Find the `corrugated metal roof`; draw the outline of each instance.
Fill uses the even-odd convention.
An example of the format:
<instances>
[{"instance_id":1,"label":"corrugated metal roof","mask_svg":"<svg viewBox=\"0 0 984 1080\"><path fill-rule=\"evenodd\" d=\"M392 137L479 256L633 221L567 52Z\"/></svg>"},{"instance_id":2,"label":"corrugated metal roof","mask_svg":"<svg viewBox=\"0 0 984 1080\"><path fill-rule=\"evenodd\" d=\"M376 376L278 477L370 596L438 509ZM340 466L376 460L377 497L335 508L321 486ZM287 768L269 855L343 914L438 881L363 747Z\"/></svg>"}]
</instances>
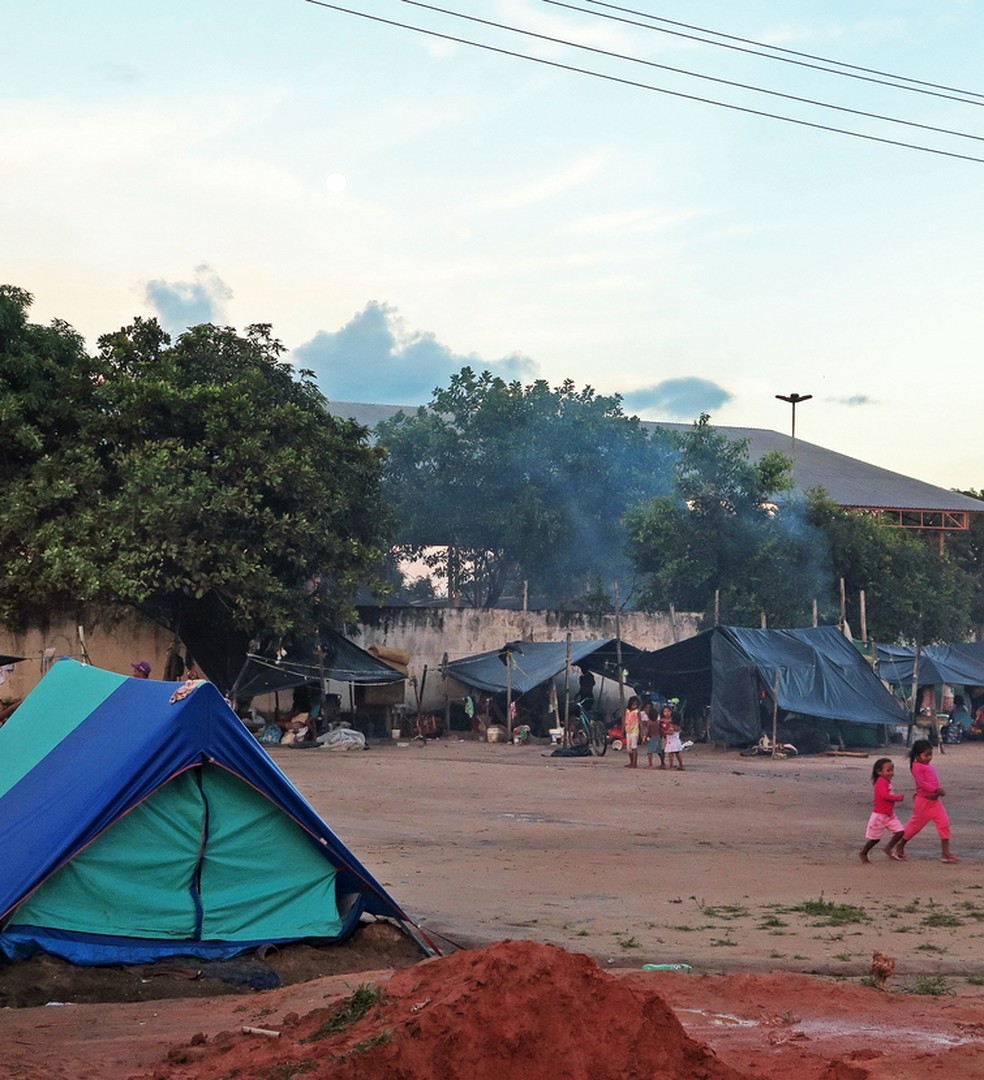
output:
<instances>
[{"instance_id":1,"label":"corrugated metal roof","mask_svg":"<svg viewBox=\"0 0 984 1080\"><path fill-rule=\"evenodd\" d=\"M795 440L795 449L791 436L765 429L713 425L715 429L730 438L748 440L750 460L756 461L769 451L777 451L794 460L793 476L798 489L805 491L815 487L823 487L836 504L843 507L934 512L984 513L984 502L862 461L799 439ZM352 419L369 428L401 411L411 415L417 411L415 406L330 402L328 408L333 415ZM663 428L680 432L688 431L692 425L643 421L645 428Z\"/></svg>"}]
</instances>

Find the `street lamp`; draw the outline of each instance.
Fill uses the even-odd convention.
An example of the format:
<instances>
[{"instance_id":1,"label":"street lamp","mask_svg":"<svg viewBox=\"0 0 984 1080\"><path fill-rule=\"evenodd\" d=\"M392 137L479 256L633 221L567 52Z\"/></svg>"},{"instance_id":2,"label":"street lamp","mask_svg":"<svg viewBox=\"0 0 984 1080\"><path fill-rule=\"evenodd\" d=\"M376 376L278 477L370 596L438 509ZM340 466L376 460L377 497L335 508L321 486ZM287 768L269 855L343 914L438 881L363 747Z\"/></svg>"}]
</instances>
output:
<instances>
[{"instance_id":1,"label":"street lamp","mask_svg":"<svg viewBox=\"0 0 984 1080\"><path fill-rule=\"evenodd\" d=\"M778 400L782 400L791 404L792 410L792 439L795 443L796 427L796 406L797 404L811 399L813 395L809 394L802 395L797 393L792 393L788 395L775 395Z\"/></svg>"}]
</instances>

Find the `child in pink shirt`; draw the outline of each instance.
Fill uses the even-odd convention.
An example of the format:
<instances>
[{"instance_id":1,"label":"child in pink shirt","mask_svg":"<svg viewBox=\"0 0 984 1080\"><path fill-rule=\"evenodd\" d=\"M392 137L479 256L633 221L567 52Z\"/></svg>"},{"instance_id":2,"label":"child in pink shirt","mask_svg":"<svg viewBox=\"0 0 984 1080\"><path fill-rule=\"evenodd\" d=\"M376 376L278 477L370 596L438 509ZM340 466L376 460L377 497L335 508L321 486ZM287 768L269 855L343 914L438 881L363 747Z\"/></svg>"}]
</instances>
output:
<instances>
[{"instance_id":1,"label":"child in pink shirt","mask_svg":"<svg viewBox=\"0 0 984 1080\"><path fill-rule=\"evenodd\" d=\"M865 864L869 864L868 854L878 843L886 829L892 834L885 850L886 855L894 859L901 859L896 849L903 837L903 825L896 815L896 803L902 801L904 795L893 793L892 780L894 773L894 765L890 758L880 758L875 762L872 770L873 794L873 810L870 816L865 834L866 842L860 853L860 861Z\"/></svg>"},{"instance_id":2,"label":"child in pink shirt","mask_svg":"<svg viewBox=\"0 0 984 1080\"><path fill-rule=\"evenodd\" d=\"M904 830L903 836L897 847L897 858L904 858L904 847L930 820L934 823L941 841L942 851L941 859L945 863L955 863L960 860L950 852L950 831L948 815L941 800L945 794L935 769L931 764L933 753L931 744L926 740L917 740L909 751L910 767L916 787L913 803L913 813Z\"/></svg>"}]
</instances>

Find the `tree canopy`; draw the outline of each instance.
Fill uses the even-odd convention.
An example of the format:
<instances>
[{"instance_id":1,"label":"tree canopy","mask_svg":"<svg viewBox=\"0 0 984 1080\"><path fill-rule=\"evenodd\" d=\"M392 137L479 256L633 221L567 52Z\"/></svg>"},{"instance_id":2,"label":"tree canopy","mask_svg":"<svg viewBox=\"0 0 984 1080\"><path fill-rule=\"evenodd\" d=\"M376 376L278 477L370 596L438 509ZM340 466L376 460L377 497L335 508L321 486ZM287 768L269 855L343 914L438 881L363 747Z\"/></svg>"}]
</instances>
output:
<instances>
[{"instance_id":1,"label":"tree canopy","mask_svg":"<svg viewBox=\"0 0 984 1080\"><path fill-rule=\"evenodd\" d=\"M98 355L89 358L80 337L63 322L44 328L27 322L30 294L6 286L0 290L0 442L5 467L0 482L5 510L0 526L0 619L12 624L78 604L129 604L145 609L176 629L205 616L250 634L264 627L280 633L338 617L381 550L386 523L377 506L382 452L370 447L366 430L330 416L309 372L297 374L280 357L283 349L264 324L248 327L244 334L210 325L195 326L172 343L155 320L142 320L99 339Z\"/></svg>"},{"instance_id":2,"label":"tree canopy","mask_svg":"<svg viewBox=\"0 0 984 1080\"><path fill-rule=\"evenodd\" d=\"M423 559L452 594L459 593L478 606L493 606L507 590L527 581L530 591L550 594L557 602L583 600L596 584L628 573L621 519L629 506L664 489L671 446L665 438L648 434L636 418L624 415L619 396L601 396L588 386L578 391L570 380L553 389L542 379L525 386L466 368L452 376L448 388L435 390L429 406L378 425L375 434L388 453L382 492L395 509L396 538L405 557Z\"/></svg>"}]
</instances>

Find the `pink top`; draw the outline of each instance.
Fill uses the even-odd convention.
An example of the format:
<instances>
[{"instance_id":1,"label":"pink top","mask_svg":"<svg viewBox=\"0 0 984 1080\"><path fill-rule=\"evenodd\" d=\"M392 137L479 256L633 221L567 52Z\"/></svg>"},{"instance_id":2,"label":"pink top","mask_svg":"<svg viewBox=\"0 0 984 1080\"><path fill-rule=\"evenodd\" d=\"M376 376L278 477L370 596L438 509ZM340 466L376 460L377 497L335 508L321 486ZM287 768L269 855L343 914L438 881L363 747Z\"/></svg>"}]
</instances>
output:
<instances>
[{"instance_id":1,"label":"pink top","mask_svg":"<svg viewBox=\"0 0 984 1080\"><path fill-rule=\"evenodd\" d=\"M925 798L933 797L940 786L937 772L931 764L922 763L917 760L912 763L911 770L916 786L916 794Z\"/></svg>"},{"instance_id":2,"label":"pink top","mask_svg":"<svg viewBox=\"0 0 984 1080\"><path fill-rule=\"evenodd\" d=\"M901 801L905 796L894 793L891 783L884 776L878 776L874 784L874 791L873 812L890 816L895 812L894 803Z\"/></svg>"}]
</instances>

